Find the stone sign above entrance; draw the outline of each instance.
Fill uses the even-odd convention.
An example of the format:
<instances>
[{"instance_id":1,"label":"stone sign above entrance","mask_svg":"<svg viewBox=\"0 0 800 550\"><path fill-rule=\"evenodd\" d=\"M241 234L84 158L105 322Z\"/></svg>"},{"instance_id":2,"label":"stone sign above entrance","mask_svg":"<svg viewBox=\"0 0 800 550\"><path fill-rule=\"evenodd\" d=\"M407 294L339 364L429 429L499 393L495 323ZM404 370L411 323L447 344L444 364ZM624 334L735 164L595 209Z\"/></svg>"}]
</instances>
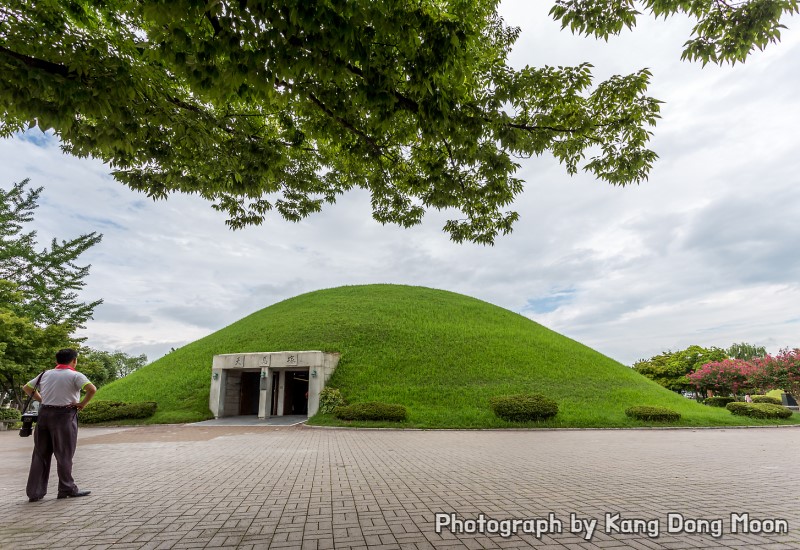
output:
<instances>
[{"instance_id":1,"label":"stone sign above entrance","mask_svg":"<svg viewBox=\"0 0 800 550\"><path fill-rule=\"evenodd\" d=\"M239 415L256 415L263 420L269 416L302 415L313 416L319 408L319 395L338 364L340 354L317 351L282 351L276 352L242 353L217 355L213 357L209 407L215 418Z\"/></svg>"}]
</instances>

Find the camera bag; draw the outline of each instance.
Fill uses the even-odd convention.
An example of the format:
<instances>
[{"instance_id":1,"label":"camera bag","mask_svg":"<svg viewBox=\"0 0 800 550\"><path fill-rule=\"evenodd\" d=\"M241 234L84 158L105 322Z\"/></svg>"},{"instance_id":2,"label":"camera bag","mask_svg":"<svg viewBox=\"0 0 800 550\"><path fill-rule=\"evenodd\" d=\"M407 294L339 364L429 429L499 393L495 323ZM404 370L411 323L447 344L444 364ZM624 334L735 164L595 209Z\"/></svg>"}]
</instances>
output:
<instances>
[{"instance_id":1,"label":"camera bag","mask_svg":"<svg viewBox=\"0 0 800 550\"><path fill-rule=\"evenodd\" d=\"M25 414L33 398L34 393L37 391L42 377L45 371L43 371L38 377L35 383L33 390L26 401L22 411L23 425L20 429L19 435L22 437L26 437L30 435L30 428L38 419L38 414L29 413ZM27 419L31 419L26 422Z\"/></svg>"}]
</instances>

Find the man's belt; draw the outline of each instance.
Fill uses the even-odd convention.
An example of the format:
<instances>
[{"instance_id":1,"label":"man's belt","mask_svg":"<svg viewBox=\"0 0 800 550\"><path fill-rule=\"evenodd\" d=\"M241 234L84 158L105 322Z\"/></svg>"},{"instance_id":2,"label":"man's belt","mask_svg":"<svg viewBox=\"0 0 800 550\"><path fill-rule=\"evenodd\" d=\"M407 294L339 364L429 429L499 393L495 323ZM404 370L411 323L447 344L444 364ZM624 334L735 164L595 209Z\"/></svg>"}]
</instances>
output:
<instances>
[{"instance_id":1,"label":"man's belt","mask_svg":"<svg viewBox=\"0 0 800 550\"><path fill-rule=\"evenodd\" d=\"M41 405L41 408L58 409L70 409L75 408L74 405L43 405L45 404Z\"/></svg>"}]
</instances>

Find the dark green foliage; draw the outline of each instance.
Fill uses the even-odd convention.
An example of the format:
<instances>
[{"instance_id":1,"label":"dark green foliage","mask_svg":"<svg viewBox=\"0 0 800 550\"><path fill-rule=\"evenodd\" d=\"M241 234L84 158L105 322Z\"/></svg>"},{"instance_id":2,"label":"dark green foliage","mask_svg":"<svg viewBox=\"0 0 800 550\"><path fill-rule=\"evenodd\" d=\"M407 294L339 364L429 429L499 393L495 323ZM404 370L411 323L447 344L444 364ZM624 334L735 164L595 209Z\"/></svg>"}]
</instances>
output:
<instances>
[{"instance_id":1,"label":"dark green foliage","mask_svg":"<svg viewBox=\"0 0 800 550\"><path fill-rule=\"evenodd\" d=\"M346 405L346 401L341 394L340 390L334 388L326 387L320 392L319 401L319 406L318 413L327 414L333 412L335 408Z\"/></svg>"},{"instance_id":2,"label":"dark green foliage","mask_svg":"<svg viewBox=\"0 0 800 550\"><path fill-rule=\"evenodd\" d=\"M653 16L666 18L675 14L686 14L695 22L690 39L684 43L682 58L703 63L743 62L755 48L762 50L769 44L780 40L780 30L785 27L781 22L781 17L798 12L798 0L751 0L732 2L717 0L645 0L640 3L629 0L557 0L550 13L562 23L562 28L569 27L572 31L605 39L635 25L641 9L640 5Z\"/></svg>"},{"instance_id":3,"label":"dark green foliage","mask_svg":"<svg viewBox=\"0 0 800 550\"><path fill-rule=\"evenodd\" d=\"M16 421L21 418L21 414L18 409L10 408L0 408L0 420L12 420Z\"/></svg>"},{"instance_id":4,"label":"dark green foliage","mask_svg":"<svg viewBox=\"0 0 800 550\"><path fill-rule=\"evenodd\" d=\"M0 138L33 126L56 131L67 153L101 159L114 167L114 178L157 199L176 192L198 194L229 215L232 228L262 223L271 209L293 222L320 210L343 192L362 187L371 193L374 219L407 227L419 223L427 210L455 210L459 215L443 226L454 240L491 243L498 234L509 233L519 214L506 209L524 188L516 174L519 158L550 153L572 174L581 167L614 186L644 181L657 155L646 147L660 110L659 101L648 96L649 71L611 77L593 86L589 62L574 66L512 67L507 59L520 32L497 15L497 0L458 2L374 0L279 2L201 2L150 0L89 2L8 0L0 4ZM781 16L797 11L797 0L752 0L745 2L653 0L643 3L656 17L686 12L697 23L682 56L707 62L743 61L750 51L778 40ZM635 24L638 6L629 0L557 0L551 13L570 29L605 38Z\"/></svg>"},{"instance_id":5,"label":"dark green foliage","mask_svg":"<svg viewBox=\"0 0 800 550\"><path fill-rule=\"evenodd\" d=\"M791 417L793 413L790 409L782 406L769 403L751 403L736 402L728 404L726 408L734 415L751 417L761 419L786 419Z\"/></svg>"},{"instance_id":6,"label":"dark green foliage","mask_svg":"<svg viewBox=\"0 0 800 550\"><path fill-rule=\"evenodd\" d=\"M706 405L714 407L724 407L728 404L737 400L733 397L721 396L714 396L707 398L702 402Z\"/></svg>"},{"instance_id":7,"label":"dark green foliage","mask_svg":"<svg viewBox=\"0 0 800 550\"><path fill-rule=\"evenodd\" d=\"M680 420L681 416L678 412L664 407L652 406L634 406L626 409L625 412L626 416L639 420L648 421L657 421L672 422Z\"/></svg>"},{"instance_id":8,"label":"dark green foliage","mask_svg":"<svg viewBox=\"0 0 800 550\"><path fill-rule=\"evenodd\" d=\"M352 0L348 2L196 2L155 0L87 2L60 0L35 3L9 0L0 9L0 138L37 124L43 130L54 129L68 153L99 158L113 166L115 179L156 199L178 192L198 194L229 215L232 227L261 223L272 209L293 222L320 210L342 193L359 187L371 192L374 219L406 226L418 224L427 210L454 210L460 214L443 227L455 239L489 243L510 230L519 215L507 209L524 187L516 174L520 157L551 153L571 174L582 168L611 184L624 185L645 180L657 155L646 147L660 110L658 101L648 96L649 71L613 76L594 85L589 62L574 66L512 67L507 59L520 32L499 17L496 0L463 2ZM593 31L616 33L621 24L612 18L592 18ZM574 28L582 15L555 14ZM736 38L760 44L761 35Z\"/></svg>"},{"instance_id":9,"label":"dark green foliage","mask_svg":"<svg viewBox=\"0 0 800 550\"><path fill-rule=\"evenodd\" d=\"M769 404L782 405L782 400L778 398L770 396L764 395L755 395L751 397L753 403L765 403Z\"/></svg>"},{"instance_id":10,"label":"dark green foliage","mask_svg":"<svg viewBox=\"0 0 800 550\"><path fill-rule=\"evenodd\" d=\"M147 418L153 415L157 408L157 402L146 402L126 403L122 402L98 400L90 402L78 415L79 421L87 424L129 419L140 419Z\"/></svg>"},{"instance_id":11,"label":"dark green foliage","mask_svg":"<svg viewBox=\"0 0 800 550\"><path fill-rule=\"evenodd\" d=\"M353 421L387 421L400 422L405 420L407 416L407 412L404 406L397 404L389 404L378 402L367 402L365 403L356 403L349 405L336 407L333 412L334 416L340 420Z\"/></svg>"},{"instance_id":12,"label":"dark green foliage","mask_svg":"<svg viewBox=\"0 0 800 550\"><path fill-rule=\"evenodd\" d=\"M489 400L491 408L498 417L511 422L522 422L544 420L554 417L558 412L558 406L557 402L545 396L538 394L516 394L518 395L497 396L493 397Z\"/></svg>"}]
</instances>

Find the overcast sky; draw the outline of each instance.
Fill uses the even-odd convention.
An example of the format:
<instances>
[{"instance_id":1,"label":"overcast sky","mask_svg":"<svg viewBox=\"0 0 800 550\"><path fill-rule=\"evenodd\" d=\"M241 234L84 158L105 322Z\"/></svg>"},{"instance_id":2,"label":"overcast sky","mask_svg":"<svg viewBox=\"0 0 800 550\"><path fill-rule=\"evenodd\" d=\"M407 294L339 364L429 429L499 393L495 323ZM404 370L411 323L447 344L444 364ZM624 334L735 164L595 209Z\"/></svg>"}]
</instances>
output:
<instances>
[{"instance_id":1,"label":"overcast sky","mask_svg":"<svg viewBox=\"0 0 800 550\"><path fill-rule=\"evenodd\" d=\"M626 364L693 344L724 347L743 341L766 346L772 353L785 346L800 346L800 158L800 17L790 19L781 43L753 55L745 65L718 67L680 62L681 45L689 37L690 23L679 18L656 22L643 17L635 30L605 42L564 33L546 14L551 2L504 1L500 13L523 31L510 60L515 66L593 63L597 80L649 67L654 74L650 94L665 102L652 145L660 157L647 183L618 189L581 174L571 178L549 155L523 162L520 174L527 186L513 207L522 215L512 235L499 238L494 247L452 243L441 229L448 214L431 212L421 226L408 230L374 222L367 193L352 191L322 213L295 224L274 217L262 226L234 232L226 228L223 216L197 197L177 196L158 203L115 182L102 162L63 156L57 140L35 131L0 142L1 187L29 177L33 186L45 186L34 225L41 245L97 230L104 240L80 258L93 266L82 299L104 299L83 334L91 346L146 355L152 360L276 302L317 289L356 284L393 283L434 287L473 296L522 314Z\"/></svg>"}]
</instances>

